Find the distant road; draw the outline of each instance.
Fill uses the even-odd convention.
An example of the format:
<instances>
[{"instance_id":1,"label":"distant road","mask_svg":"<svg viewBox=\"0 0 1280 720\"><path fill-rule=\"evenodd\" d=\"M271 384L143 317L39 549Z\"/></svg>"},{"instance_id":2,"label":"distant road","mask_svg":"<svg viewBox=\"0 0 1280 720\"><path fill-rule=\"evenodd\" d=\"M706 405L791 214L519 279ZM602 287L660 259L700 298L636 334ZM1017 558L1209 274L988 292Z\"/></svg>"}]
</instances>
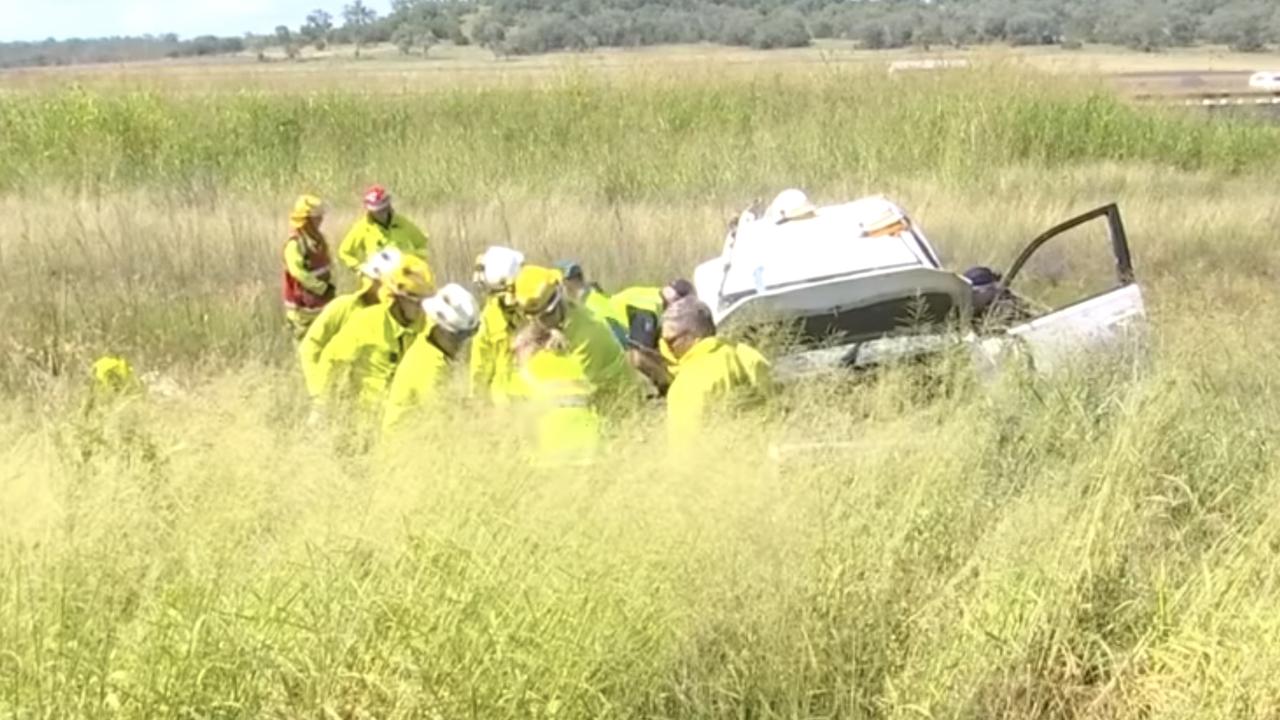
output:
<instances>
[{"instance_id":1,"label":"distant road","mask_svg":"<svg viewBox=\"0 0 1280 720\"><path fill-rule=\"evenodd\" d=\"M1250 72L1224 71L1149 71L1120 73L1112 76L1127 93L1135 95L1196 95L1208 93L1237 93L1246 94L1257 93L1249 85Z\"/></svg>"}]
</instances>

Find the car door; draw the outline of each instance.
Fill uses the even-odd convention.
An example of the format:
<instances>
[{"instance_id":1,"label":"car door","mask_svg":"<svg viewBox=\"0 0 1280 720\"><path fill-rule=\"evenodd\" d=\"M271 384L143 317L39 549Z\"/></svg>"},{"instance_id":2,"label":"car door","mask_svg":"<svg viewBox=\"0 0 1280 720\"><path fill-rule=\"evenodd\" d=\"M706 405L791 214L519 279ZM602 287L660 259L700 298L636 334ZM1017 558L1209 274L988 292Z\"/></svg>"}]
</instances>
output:
<instances>
[{"instance_id":1,"label":"car door","mask_svg":"<svg viewBox=\"0 0 1280 720\"><path fill-rule=\"evenodd\" d=\"M1060 265L1072 265L1072 259L1090 251L1099 255L1099 261L1089 271L1099 278L1076 278L1081 284L1061 283L1067 293L1035 312L1033 316L1006 330L1005 336L1027 354L1036 372L1050 372L1091 355L1128 350L1141 343L1146 315L1142 292L1135 279L1127 236L1117 205L1110 204L1070 219L1046 231L1030 243L1012 264L1001 282L1003 288L1015 295L1023 293L1028 268L1047 253ZM1089 239L1095 247L1081 248L1080 238ZM1026 288L1025 292L1034 298L1034 288Z\"/></svg>"}]
</instances>

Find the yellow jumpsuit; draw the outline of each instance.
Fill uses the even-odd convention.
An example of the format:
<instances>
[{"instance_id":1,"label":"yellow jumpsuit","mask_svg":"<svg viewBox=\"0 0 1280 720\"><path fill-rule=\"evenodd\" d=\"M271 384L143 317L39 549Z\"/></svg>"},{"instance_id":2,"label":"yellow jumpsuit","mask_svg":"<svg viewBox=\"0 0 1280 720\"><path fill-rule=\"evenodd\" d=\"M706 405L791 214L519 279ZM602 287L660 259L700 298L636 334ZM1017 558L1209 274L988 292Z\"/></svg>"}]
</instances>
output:
<instances>
[{"instance_id":1,"label":"yellow jumpsuit","mask_svg":"<svg viewBox=\"0 0 1280 720\"><path fill-rule=\"evenodd\" d=\"M591 406L592 386L578 357L543 349L535 353L513 377L509 389L512 398L531 414L537 461L552 465L588 463L596 454L600 441L600 418Z\"/></svg>"},{"instance_id":2,"label":"yellow jumpsuit","mask_svg":"<svg viewBox=\"0 0 1280 720\"><path fill-rule=\"evenodd\" d=\"M429 327L415 339L396 370L388 391L383 426L384 431L393 431L430 404L439 401L442 388L447 381L452 360L430 339Z\"/></svg>"},{"instance_id":3,"label":"yellow jumpsuit","mask_svg":"<svg viewBox=\"0 0 1280 720\"><path fill-rule=\"evenodd\" d=\"M699 340L678 362L678 371L667 393L668 433L673 444L686 447L695 439L704 426L708 415L717 410L734 411L762 402L771 388L770 365L760 353L744 344L729 343L715 336Z\"/></svg>"},{"instance_id":4,"label":"yellow jumpsuit","mask_svg":"<svg viewBox=\"0 0 1280 720\"><path fill-rule=\"evenodd\" d=\"M495 293L487 298L482 309L479 329L471 342L469 366L470 393L472 397L478 397L487 392L496 405L505 402L506 390L514 364L513 344L515 329L514 311L505 310L500 296Z\"/></svg>"},{"instance_id":5,"label":"yellow jumpsuit","mask_svg":"<svg viewBox=\"0 0 1280 720\"><path fill-rule=\"evenodd\" d=\"M309 394L316 398L322 391L318 377L318 369L322 352L327 345L338 333L355 311L372 304L365 300L365 291L361 291L340 296L328 303L310 325L299 343L298 353L304 379Z\"/></svg>"},{"instance_id":6,"label":"yellow jumpsuit","mask_svg":"<svg viewBox=\"0 0 1280 720\"><path fill-rule=\"evenodd\" d=\"M569 343L571 353L581 364L584 372L595 391L595 403L597 407L606 408L611 404L623 400L638 398L641 386L638 375L627 361L623 347L607 323L597 318L588 310L578 305L567 304L561 329Z\"/></svg>"},{"instance_id":7,"label":"yellow jumpsuit","mask_svg":"<svg viewBox=\"0 0 1280 720\"><path fill-rule=\"evenodd\" d=\"M355 272L368 257L389 246L394 247L405 253L427 260L428 236L407 218L397 213L393 213L387 226L381 226L367 212L353 224L339 246L339 259L346 266Z\"/></svg>"},{"instance_id":8,"label":"yellow jumpsuit","mask_svg":"<svg viewBox=\"0 0 1280 720\"><path fill-rule=\"evenodd\" d=\"M392 301L387 301L356 310L323 350L316 371L315 382L320 391L317 399L322 402L353 401L363 410L374 412L379 410L397 368L411 345L423 328L423 322L419 321L407 327L399 323L391 314Z\"/></svg>"}]
</instances>

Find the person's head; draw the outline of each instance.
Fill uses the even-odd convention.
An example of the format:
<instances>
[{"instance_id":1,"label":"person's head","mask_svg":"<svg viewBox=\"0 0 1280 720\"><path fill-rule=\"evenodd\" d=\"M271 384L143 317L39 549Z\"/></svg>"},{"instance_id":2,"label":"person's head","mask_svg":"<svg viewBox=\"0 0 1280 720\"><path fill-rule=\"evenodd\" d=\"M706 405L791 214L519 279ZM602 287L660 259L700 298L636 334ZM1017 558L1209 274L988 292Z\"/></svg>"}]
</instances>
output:
<instances>
[{"instance_id":1,"label":"person's head","mask_svg":"<svg viewBox=\"0 0 1280 720\"><path fill-rule=\"evenodd\" d=\"M381 284L381 279L400 265L402 257L401 251L393 247L388 247L372 255L358 267L360 278L360 293L371 302L376 300Z\"/></svg>"},{"instance_id":2,"label":"person's head","mask_svg":"<svg viewBox=\"0 0 1280 720\"><path fill-rule=\"evenodd\" d=\"M700 340L716 335L715 322L710 308L694 297L686 297L672 304L664 311L662 319L662 337L675 357L679 359Z\"/></svg>"},{"instance_id":3,"label":"person's head","mask_svg":"<svg viewBox=\"0 0 1280 720\"><path fill-rule=\"evenodd\" d=\"M380 291L390 304L393 317L402 324L407 326L419 320L423 315L422 302L435 292L434 279L429 267L425 261L413 255L404 254L397 267L381 279L382 286Z\"/></svg>"},{"instance_id":4,"label":"person's head","mask_svg":"<svg viewBox=\"0 0 1280 720\"><path fill-rule=\"evenodd\" d=\"M305 232L312 235L318 235L325 213L325 207L323 202L318 196L306 194L299 197L291 210L289 218L291 230Z\"/></svg>"},{"instance_id":5,"label":"person's head","mask_svg":"<svg viewBox=\"0 0 1280 720\"><path fill-rule=\"evenodd\" d=\"M696 297L696 291L692 283L686 279L681 278L672 281L660 290L663 307L665 309L680 300L687 297Z\"/></svg>"},{"instance_id":6,"label":"person's head","mask_svg":"<svg viewBox=\"0 0 1280 720\"><path fill-rule=\"evenodd\" d=\"M964 276L969 282L972 287L972 302L974 314L981 314L993 305L1001 290L1000 283L1003 275L989 267L977 266L964 271Z\"/></svg>"},{"instance_id":7,"label":"person's head","mask_svg":"<svg viewBox=\"0 0 1280 720\"><path fill-rule=\"evenodd\" d=\"M588 286L583 269L580 264L574 261L562 261L556 265L563 276L563 286L568 297L576 302L581 300L588 291Z\"/></svg>"},{"instance_id":8,"label":"person's head","mask_svg":"<svg viewBox=\"0 0 1280 720\"><path fill-rule=\"evenodd\" d=\"M473 275L473 283L481 294L502 296L510 294L516 278L524 264L525 257L518 251L507 247L491 246L476 258Z\"/></svg>"},{"instance_id":9,"label":"person's head","mask_svg":"<svg viewBox=\"0 0 1280 720\"><path fill-rule=\"evenodd\" d=\"M545 350L558 353L568 351L568 341L561 332L538 323L528 323L516 334L512 344L512 351L518 365L523 366L537 353Z\"/></svg>"},{"instance_id":10,"label":"person's head","mask_svg":"<svg viewBox=\"0 0 1280 720\"><path fill-rule=\"evenodd\" d=\"M538 266L524 266L516 277L513 290L515 307L526 318L549 329L559 328L564 321L566 312L565 293L560 272L549 268Z\"/></svg>"},{"instance_id":11,"label":"person's head","mask_svg":"<svg viewBox=\"0 0 1280 720\"><path fill-rule=\"evenodd\" d=\"M479 325L479 310L475 297L467 290L459 284L448 284L422 302L422 308L431 324L430 338L449 358L457 355L463 345L476 331Z\"/></svg>"},{"instance_id":12,"label":"person's head","mask_svg":"<svg viewBox=\"0 0 1280 720\"><path fill-rule=\"evenodd\" d=\"M390 220L392 213L391 195L382 185L374 185L367 189L363 197L363 206L370 217L379 224L386 225Z\"/></svg>"}]
</instances>

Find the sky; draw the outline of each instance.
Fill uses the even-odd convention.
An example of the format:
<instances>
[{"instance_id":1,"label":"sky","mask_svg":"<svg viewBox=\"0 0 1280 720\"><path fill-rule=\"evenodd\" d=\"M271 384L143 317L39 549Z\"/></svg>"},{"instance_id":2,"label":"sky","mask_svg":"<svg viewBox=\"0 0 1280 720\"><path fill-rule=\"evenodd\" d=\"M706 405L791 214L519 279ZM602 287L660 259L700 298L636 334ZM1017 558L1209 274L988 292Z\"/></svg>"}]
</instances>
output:
<instances>
[{"instance_id":1,"label":"sky","mask_svg":"<svg viewBox=\"0 0 1280 720\"><path fill-rule=\"evenodd\" d=\"M344 0L0 0L0 42L42 40L46 38L92 37L176 33L185 38L201 35L238 36L247 32L268 33L281 23L293 28L301 25L308 13L317 8L325 9L338 19ZM365 0L367 4L381 15L389 10L390 0Z\"/></svg>"}]
</instances>

